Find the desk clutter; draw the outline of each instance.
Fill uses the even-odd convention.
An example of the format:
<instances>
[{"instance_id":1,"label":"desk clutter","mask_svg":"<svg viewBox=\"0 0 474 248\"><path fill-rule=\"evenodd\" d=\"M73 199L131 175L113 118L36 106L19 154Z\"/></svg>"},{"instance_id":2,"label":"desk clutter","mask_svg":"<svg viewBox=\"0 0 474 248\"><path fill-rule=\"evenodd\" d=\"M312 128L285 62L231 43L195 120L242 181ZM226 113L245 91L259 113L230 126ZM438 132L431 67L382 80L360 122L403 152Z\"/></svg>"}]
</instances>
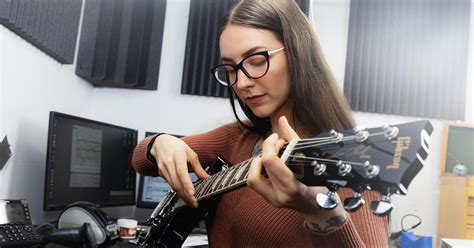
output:
<instances>
[{"instance_id":1,"label":"desk clutter","mask_svg":"<svg viewBox=\"0 0 474 248\"><path fill-rule=\"evenodd\" d=\"M37 226L33 226L31 222L30 212L26 200L0 200L0 216L5 216L0 218L0 247L22 247L34 245L44 245L48 243L57 243L69 245L82 245L87 248L96 247L103 244L111 244L119 238L117 226L105 213L92 203L84 202L77 202L70 205L62 211L56 224L47 223Z\"/></svg>"},{"instance_id":2,"label":"desk clutter","mask_svg":"<svg viewBox=\"0 0 474 248\"><path fill-rule=\"evenodd\" d=\"M61 212L57 221L53 223L46 223L34 226L31 222L30 213L27 202L24 200L0 200L0 247L44 247L51 248L74 247L92 248L101 247L138 247L137 240L140 235L146 235L149 231L151 227L144 225L139 225L138 220L128 219L123 219L113 220L95 204L88 202L76 202L68 206ZM204 226L196 229L200 233L193 233L184 245L191 246L207 247L207 236L203 230Z\"/></svg>"}]
</instances>

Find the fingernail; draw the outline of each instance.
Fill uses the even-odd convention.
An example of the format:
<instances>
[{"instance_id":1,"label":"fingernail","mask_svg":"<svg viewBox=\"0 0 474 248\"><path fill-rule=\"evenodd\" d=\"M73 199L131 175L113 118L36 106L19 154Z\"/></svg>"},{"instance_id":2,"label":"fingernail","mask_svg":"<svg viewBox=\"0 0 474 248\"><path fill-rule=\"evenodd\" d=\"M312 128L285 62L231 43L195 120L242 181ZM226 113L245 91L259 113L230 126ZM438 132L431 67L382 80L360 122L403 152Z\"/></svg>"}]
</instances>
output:
<instances>
[{"instance_id":1,"label":"fingernail","mask_svg":"<svg viewBox=\"0 0 474 248\"><path fill-rule=\"evenodd\" d=\"M189 189L188 188L187 193L189 196L194 196L194 192L195 193L193 189Z\"/></svg>"}]
</instances>

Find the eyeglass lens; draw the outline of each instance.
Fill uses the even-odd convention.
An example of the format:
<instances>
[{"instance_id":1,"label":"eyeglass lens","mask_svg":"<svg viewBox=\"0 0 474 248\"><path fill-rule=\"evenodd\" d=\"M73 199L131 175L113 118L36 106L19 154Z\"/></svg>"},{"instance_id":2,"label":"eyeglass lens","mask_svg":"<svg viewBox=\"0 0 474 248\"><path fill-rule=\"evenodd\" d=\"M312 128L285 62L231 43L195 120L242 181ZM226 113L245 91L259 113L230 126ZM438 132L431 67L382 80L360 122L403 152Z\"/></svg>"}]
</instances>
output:
<instances>
[{"instance_id":1,"label":"eyeglass lens","mask_svg":"<svg viewBox=\"0 0 474 248\"><path fill-rule=\"evenodd\" d=\"M266 56L262 54L256 54L246 58L241 62L242 70L248 77L256 79L264 76L267 71L268 67L268 60ZM229 85L234 84L237 80L237 73L236 69L232 66L228 65L223 65L215 69L216 70L214 74L219 81L224 84Z\"/></svg>"}]
</instances>

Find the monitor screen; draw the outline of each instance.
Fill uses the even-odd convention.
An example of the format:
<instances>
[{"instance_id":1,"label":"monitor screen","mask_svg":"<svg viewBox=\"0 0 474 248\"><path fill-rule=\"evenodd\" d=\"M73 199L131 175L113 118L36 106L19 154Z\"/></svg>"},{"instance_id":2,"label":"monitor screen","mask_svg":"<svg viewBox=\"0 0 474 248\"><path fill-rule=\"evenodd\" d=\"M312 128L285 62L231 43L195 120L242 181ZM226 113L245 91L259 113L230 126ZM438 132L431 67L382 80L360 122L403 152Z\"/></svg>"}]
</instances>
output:
<instances>
[{"instance_id":1,"label":"monitor screen","mask_svg":"<svg viewBox=\"0 0 474 248\"><path fill-rule=\"evenodd\" d=\"M140 175L138 195L137 203L137 207L146 208L155 208L168 191L171 189L166 181L161 177L153 177ZM194 182L197 178L194 173L190 173L191 179ZM145 135L146 136L154 135L159 133L153 132L146 132ZM177 137L181 137L183 136L177 135L172 135Z\"/></svg>"},{"instance_id":2,"label":"monitor screen","mask_svg":"<svg viewBox=\"0 0 474 248\"><path fill-rule=\"evenodd\" d=\"M98 205L102 207L131 205L135 205L135 190L136 174L131 165L131 158L133 150L137 142L137 130L122 127L69 115L50 111L46 166L44 201L44 210L61 210L71 203L79 201L87 201Z\"/></svg>"}]
</instances>

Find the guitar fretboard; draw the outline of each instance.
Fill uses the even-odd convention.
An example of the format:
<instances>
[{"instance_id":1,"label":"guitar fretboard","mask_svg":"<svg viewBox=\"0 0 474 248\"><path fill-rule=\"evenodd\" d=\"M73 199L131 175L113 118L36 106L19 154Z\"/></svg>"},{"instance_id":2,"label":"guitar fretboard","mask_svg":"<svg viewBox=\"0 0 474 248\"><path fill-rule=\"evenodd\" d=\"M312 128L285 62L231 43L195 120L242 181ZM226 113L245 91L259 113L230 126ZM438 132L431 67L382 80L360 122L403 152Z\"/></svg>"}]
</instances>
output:
<instances>
[{"instance_id":1,"label":"guitar fretboard","mask_svg":"<svg viewBox=\"0 0 474 248\"><path fill-rule=\"evenodd\" d=\"M250 165L255 157L249 159L230 167L211 176L205 179L194 184L195 190L195 198L199 201L231 190L244 185L247 181ZM186 205L182 199L180 198L174 207L179 208Z\"/></svg>"},{"instance_id":2,"label":"guitar fretboard","mask_svg":"<svg viewBox=\"0 0 474 248\"><path fill-rule=\"evenodd\" d=\"M254 158L249 159L228 168L215 174L208 178L195 184L195 196L198 201L228 191L237 187L241 186L246 183L248 176L250 165Z\"/></svg>"}]
</instances>

